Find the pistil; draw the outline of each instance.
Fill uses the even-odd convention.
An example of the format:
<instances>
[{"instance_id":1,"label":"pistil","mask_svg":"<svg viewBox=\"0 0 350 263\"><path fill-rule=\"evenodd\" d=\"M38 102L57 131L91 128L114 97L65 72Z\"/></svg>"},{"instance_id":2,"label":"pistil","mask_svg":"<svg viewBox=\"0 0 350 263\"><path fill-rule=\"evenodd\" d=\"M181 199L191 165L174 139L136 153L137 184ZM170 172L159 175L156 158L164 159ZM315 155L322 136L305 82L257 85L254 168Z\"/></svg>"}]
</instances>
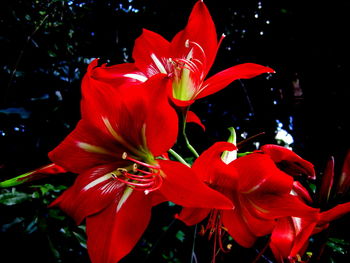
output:
<instances>
[{"instance_id":1,"label":"pistil","mask_svg":"<svg viewBox=\"0 0 350 263\"><path fill-rule=\"evenodd\" d=\"M160 167L156 164L149 164L128 156L128 155L125 151L122 156L123 159L133 162L133 165L129 166L125 168L119 168L112 173L112 177L117 180L126 184L131 188L137 190L144 191L145 195L160 188L162 184L163 179L160 173ZM140 167L144 167L143 169Z\"/></svg>"}]
</instances>

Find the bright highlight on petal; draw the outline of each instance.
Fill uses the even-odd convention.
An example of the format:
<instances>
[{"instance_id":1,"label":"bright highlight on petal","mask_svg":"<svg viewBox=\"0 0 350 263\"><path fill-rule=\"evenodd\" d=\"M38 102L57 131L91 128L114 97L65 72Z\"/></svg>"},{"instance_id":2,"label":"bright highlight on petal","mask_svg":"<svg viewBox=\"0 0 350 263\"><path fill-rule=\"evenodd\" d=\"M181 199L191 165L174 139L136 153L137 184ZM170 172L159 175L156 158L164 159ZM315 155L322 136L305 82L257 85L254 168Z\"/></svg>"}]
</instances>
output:
<instances>
[{"instance_id":1,"label":"bright highlight on petal","mask_svg":"<svg viewBox=\"0 0 350 263\"><path fill-rule=\"evenodd\" d=\"M130 78L143 82L145 82L148 78L145 76L137 74L133 74L131 73L129 74L125 74L122 76L129 78Z\"/></svg>"}]
</instances>

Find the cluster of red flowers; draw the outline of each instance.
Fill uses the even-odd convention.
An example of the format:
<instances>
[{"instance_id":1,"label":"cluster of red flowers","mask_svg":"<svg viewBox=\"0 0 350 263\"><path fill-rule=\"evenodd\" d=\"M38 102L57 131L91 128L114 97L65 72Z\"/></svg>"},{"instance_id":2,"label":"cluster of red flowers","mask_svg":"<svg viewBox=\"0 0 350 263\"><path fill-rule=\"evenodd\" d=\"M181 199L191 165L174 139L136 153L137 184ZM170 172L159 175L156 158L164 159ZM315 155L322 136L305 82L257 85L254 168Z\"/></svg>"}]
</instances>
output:
<instances>
[{"instance_id":1,"label":"cluster of red flowers","mask_svg":"<svg viewBox=\"0 0 350 263\"><path fill-rule=\"evenodd\" d=\"M188 165L180 156L170 159L168 153L177 141L179 126L183 129L186 122L191 121L202 125L198 117L188 109L196 100L217 92L236 79L248 79L263 73L274 73L271 68L251 63L234 66L207 78L206 77L213 63L222 38L218 41L214 23L204 3L199 0L194 7L186 27L169 42L156 33L147 30L136 40L133 52L134 63L128 63L111 66L100 65L97 59L90 64L82 83L81 119L72 133L48 155L57 168L78 174L75 183L58 198L51 206L57 205L79 223L85 219L88 239L88 252L93 263L115 263L129 253L141 237L149 222L152 207L168 200L183 207L177 218L190 226L208 220L201 232L210 231L222 250L226 250L221 238L224 233L228 233L242 247L251 247L260 236L271 235L269 245L278 262L297 261L306 250L309 237L327 227L329 222L350 211L350 203L343 204L324 212L310 206L311 199L307 190L294 178L301 175L315 178L313 165L286 148L274 145L265 145L259 150L237 158L237 149L234 139L230 142L218 142L199 155L192 165Z\"/></svg>"}]
</instances>

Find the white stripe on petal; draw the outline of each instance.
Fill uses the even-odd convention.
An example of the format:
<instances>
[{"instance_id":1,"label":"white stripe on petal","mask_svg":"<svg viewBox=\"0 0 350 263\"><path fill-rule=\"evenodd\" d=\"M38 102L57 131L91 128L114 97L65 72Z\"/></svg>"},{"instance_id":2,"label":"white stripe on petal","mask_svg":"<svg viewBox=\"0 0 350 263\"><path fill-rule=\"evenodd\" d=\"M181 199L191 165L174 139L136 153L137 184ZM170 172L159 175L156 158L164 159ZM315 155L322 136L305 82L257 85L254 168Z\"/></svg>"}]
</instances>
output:
<instances>
[{"instance_id":1,"label":"white stripe on petal","mask_svg":"<svg viewBox=\"0 0 350 263\"><path fill-rule=\"evenodd\" d=\"M102 147L97 146L82 142L77 142L77 146L82 149L86 151L86 152L102 154L110 155L114 155L113 153L107 150Z\"/></svg>"},{"instance_id":2,"label":"white stripe on petal","mask_svg":"<svg viewBox=\"0 0 350 263\"><path fill-rule=\"evenodd\" d=\"M105 181L110 179L112 176L112 174L110 173L107 174L91 182L83 188L83 191L86 191L95 186Z\"/></svg>"},{"instance_id":3,"label":"white stripe on petal","mask_svg":"<svg viewBox=\"0 0 350 263\"><path fill-rule=\"evenodd\" d=\"M126 77L134 79L139 81L144 82L148 79L147 77L143 75L135 74L129 73L131 74L124 74L124 77Z\"/></svg>"},{"instance_id":4,"label":"white stripe on petal","mask_svg":"<svg viewBox=\"0 0 350 263\"><path fill-rule=\"evenodd\" d=\"M153 54L152 52L151 57L157 67L161 73L167 74L167 72L165 68L159 59L158 59L154 53Z\"/></svg>"},{"instance_id":5,"label":"white stripe on petal","mask_svg":"<svg viewBox=\"0 0 350 263\"><path fill-rule=\"evenodd\" d=\"M126 188L117 206L117 207L116 211L118 212L127 199L128 199L133 191L134 190L130 187L126 187Z\"/></svg>"}]
</instances>

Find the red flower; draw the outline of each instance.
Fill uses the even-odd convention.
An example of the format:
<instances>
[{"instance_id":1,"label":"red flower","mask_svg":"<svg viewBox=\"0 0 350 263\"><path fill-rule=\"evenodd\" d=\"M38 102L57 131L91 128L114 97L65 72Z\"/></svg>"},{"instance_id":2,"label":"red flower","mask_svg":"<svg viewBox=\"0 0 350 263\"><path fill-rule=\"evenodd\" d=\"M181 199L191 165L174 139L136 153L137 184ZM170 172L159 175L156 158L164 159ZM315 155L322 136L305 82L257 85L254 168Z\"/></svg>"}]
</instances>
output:
<instances>
[{"instance_id":1,"label":"red flower","mask_svg":"<svg viewBox=\"0 0 350 263\"><path fill-rule=\"evenodd\" d=\"M291 262L297 262L304 254L308 246L310 236L320 232L328 227L331 221L335 220L345 214L350 212L350 202L338 205L331 209L320 213L317 217L313 219L301 217L302 218L288 217L278 219L276 226L273 231L271 236L270 247L277 261L283 263L286 258ZM334 180L334 157L330 158L324 171L320 189L318 192L318 200L320 205L323 206L327 204L330 198ZM308 191L299 183L298 187L293 189L295 195L299 197L301 200L305 200L308 202L312 202L311 196L304 194Z\"/></svg>"},{"instance_id":2,"label":"red flower","mask_svg":"<svg viewBox=\"0 0 350 263\"><path fill-rule=\"evenodd\" d=\"M290 214L297 217L316 218L318 210L307 206L297 197L290 194L293 187L293 178L279 169L269 155L258 153L253 153L237 159L226 165L221 159L221 155L223 151L231 151L235 149L232 143L217 143L201 155L194 163L193 168L197 173L201 175L202 180L208 184L213 188L221 192L233 201L235 208L230 210L219 210L184 208L178 217L188 225L192 225L202 221L210 212L210 216L206 229L212 232L216 230L220 241L220 236L224 233L223 228L227 231L236 242L245 247L251 247L259 236L263 236L271 233L275 226L276 219L285 217Z\"/></svg>"},{"instance_id":3,"label":"red flower","mask_svg":"<svg viewBox=\"0 0 350 263\"><path fill-rule=\"evenodd\" d=\"M271 236L270 247L275 257L278 262L285 262L284 259L287 259L291 262L296 262L296 259L302 257L306 250L307 249L310 236L318 233L327 228L330 222L339 218L345 214L350 212L350 202L341 204L327 211L319 213L318 217L314 219L307 218L287 217L278 219L276 226L273 231Z\"/></svg>"},{"instance_id":4,"label":"red flower","mask_svg":"<svg viewBox=\"0 0 350 263\"><path fill-rule=\"evenodd\" d=\"M131 93L129 84L112 87L91 77L89 70L83 81L82 119L72 133L54 150L49 155L52 161L67 170L79 174L73 186L61 195L52 205L58 205L79 223L86 218L88 241L88 250L93 263L115 263L129 253L144 231L149 221L152 206L162 201L169 200L177 204L185 206L192 206L230 208L233 204L219 193L211 189L198 179L189 167L173 161L163 160L158 157L167 152L176 140L178 120L175 110L169 105L166 89L168 82L168 78L162 74L153 77L143 84L134 86Z\"/></svg>"},{"instance_id":5,"label":"red flower","mask_svg":"<svg viewBox=\"0 0 350 263\"><path fill-rule=\"evenodd\" d=\"M214 93L222 89L233 81L239 79L248 79L267 72L274 72L274 69L251 63L241 64L227 69L205 80L206 77L214 61L222 39L218 42L215 26L210 14L206 6L202 1L198 1L195 5L189 18L187 26L175 36L171 42L168 41L158 34L148 30L144 30L141 36L136 40L133 52L133 57L136 63L129 63L109 67L103 66L97 69L95 73L97 77L107 79L112 82L121 81L118 79L127 77L134 81L143 82L155 74L162 73L169 75L172 79L172 90L170 96L178 106L187 106L194 102L195 99L199 99Z\"/></svg>"}]
</instances>

